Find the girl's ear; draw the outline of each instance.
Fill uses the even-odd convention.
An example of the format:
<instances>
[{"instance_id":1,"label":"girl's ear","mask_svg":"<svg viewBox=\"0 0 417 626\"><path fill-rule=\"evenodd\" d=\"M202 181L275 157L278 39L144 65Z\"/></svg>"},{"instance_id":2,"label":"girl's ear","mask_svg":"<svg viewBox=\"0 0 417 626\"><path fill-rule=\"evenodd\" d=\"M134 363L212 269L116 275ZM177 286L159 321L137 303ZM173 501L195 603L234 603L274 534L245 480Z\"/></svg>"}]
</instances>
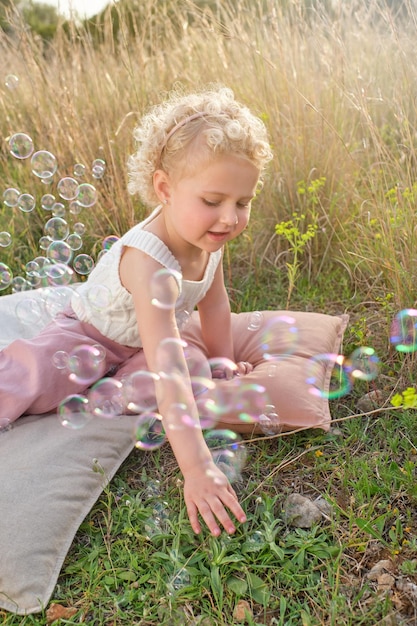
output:
<instances>
[{"instance_id":1,"label":"girl's ear","mask_svg":"<svg viewBox=\"0 0 417 626\"><path fill-rule=\"evenodd\" d=\"M153 177L153 184L155 192L161 203L165 204L169 201L170 197L170 188L171 188L169 176L165 171L159 169L154 172Z\"/></svg>"}]
</instances>

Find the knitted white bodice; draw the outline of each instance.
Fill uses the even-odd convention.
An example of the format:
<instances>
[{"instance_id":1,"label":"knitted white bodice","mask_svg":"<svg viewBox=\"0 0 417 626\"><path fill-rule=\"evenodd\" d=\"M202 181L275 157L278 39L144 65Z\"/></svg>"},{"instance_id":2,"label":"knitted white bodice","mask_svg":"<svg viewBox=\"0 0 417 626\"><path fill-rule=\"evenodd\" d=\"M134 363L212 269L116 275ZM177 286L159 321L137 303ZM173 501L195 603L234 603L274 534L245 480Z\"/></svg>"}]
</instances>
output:
<instances>
[{"instance_id":1,"label":"knitted white bodice","mask_svg":"<svg viewBox=\"0 0 417 626\"><path fill-rule=\"evenodd\" d=\"M120 282L119 267L123 247L134 247L146 253L160 263L162 267L178 272L181 276L179 281L180 293L176 306L177 325L181 328L200 300L204 297L211 285L222 254L221 250L211 253L202 280L192 281L182 279L182 270L178 262L169 249L157 236L142 228L158 215L162 207L157 207L150 216L125 233L100 260L90 274L87 281L80 285L72 299L72 308L80 320L92 324L105 336L123 345L140 348L142 345L138 330L133 300L131 295ZM98 285L104 285L107 289L106 306L99 310L94 302L94 295Z\"/></svg>"}]
</instances>

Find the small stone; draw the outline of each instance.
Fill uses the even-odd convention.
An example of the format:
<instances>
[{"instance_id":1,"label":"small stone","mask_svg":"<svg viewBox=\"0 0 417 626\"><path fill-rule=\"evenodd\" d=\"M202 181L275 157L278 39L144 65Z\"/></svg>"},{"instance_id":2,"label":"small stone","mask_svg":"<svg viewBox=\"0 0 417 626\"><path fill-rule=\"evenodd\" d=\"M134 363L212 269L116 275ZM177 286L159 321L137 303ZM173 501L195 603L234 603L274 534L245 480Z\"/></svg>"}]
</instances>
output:
<instances>
[{"instance_id":1,"label":"small stone","mask_svg":"<svg viewBox=\"0 0 417 626\"><path fill-rule=\"evenodd\" d=\"M381 407L388 397L386 393L379 389L375 389L361 397L357 402L357 407L359 411L364 413L369 412Z\"/></svg>"},{"instance_id":2,"label":"small stone","mask_svg":"<svg viewBox=\"0 0 417 626\"><path fill-rule=\"evenodd\" d=\"M390 591L393 587L395 583L395 579L393 575L389 573L385 572L378 576L377 581L377 588L378 592L383 592Z\"/></svg>"},{"instance_id":3,"label":"small stone","mask_svg":"<svg viewBox=\"0 0 417 626\"><path fill-rule=\"evenodd\" d=\"M285 522L291 526L303 528L309 528L322 520L322 512L316 504L306 497L295 493L289 495L284 502L282 514Z\"/></svg>"},{"instance_id":4,"label":"small stone","mask_svg":"<svg viewBox=\"0 0 417 626\"><path fill-rule=\"evenodd\" d=\"M235 620L239 622L246 622L253 617L253 614L249 603L245 600L240 599L235 607L233 615Z\"/></svg>"},{"instance_id":5,"label":"small stone","mask_svg":"<svg viewBox=\"0 0 417 626\"><path fill-rule=\"evenodd\" d=\"M60 604L56 603L51 605L46 612L46 616L47 624L51 624L56 620L69 619L77 613L77 609L73 607L66 607Z\"/></svg>"},{"instance_id":6,"label":"small stone","mask_svg":"<svg viewBox=\"0 0 417 626\"><path fill-rule=\"evenodd\" d=\"M366 576L369 580L373 581L377 581L378 579L383 573L392 572L394 571L394 566L391 560L387 559L383 559L374 564L367 574Z\"/></svg>"}]
</instances>

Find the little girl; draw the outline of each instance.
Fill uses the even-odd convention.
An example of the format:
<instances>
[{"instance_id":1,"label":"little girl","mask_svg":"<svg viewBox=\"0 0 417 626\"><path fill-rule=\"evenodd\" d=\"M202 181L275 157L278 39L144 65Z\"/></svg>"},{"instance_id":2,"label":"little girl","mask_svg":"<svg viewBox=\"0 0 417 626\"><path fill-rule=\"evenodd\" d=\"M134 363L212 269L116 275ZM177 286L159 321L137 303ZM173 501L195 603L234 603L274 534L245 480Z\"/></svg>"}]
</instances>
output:
<instances>
[{"instance_id":1,"label":"little girl","mask_svg":"<svg viewBox=\"0 0 417 626\"><path fill-rule=\"evenodd\" d=\"M224 358L234 362L230 305L224 285L222 261L224 245L246 229L261 173L272 156L264 124L236 99L228 88L214 88L187 95L172 94L167 101L151 109L134 133L139 147L129 161L129 192L138 192L145 205L157 206L145 220L132 228L116 242L74 294L72 307L32 340L16 340L0 353L0 419L13 421L25 413L41 414L54 410L67 395L82 393L88 385L61 374L51 365L53 356L59 350L69 352L80 345L100 345L106 354L96 375L96 381L107 374L122 379L131 373L145 368L160 375L155 378L155 395L166 433L184 479L184 496L191 525L196 533L200 532L199 513L214 536L220 534L220 523L229 534L236 530L227 509L242 523L245 515L230 484L213 460L202 433L181 337L181 330L191 312L197 307L202 336L208 357ZM89 295L99 285L105 285L111 290L111 302L105 311L96 312ZM234 373L244 375L252 371L251 363L238 362ZM187 421L173 408L186 406ZM230 376L230 371L217 371L216 376Z\"/></svg>"}]
</instances>

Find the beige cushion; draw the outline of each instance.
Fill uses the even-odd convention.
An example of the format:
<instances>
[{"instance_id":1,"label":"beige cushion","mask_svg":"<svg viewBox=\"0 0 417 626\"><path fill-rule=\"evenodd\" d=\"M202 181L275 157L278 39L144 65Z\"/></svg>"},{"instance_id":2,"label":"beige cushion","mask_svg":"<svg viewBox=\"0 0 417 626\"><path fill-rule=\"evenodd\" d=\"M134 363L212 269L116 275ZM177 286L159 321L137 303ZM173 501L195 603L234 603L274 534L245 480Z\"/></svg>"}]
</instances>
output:
<instances>
[{"instance_id":1,"label":"beige cushion","mask_svg":"<svg viewBox=\"0 0 417 626\"><path fill-rule=\"evenodd\" d=\"M104 488L133 448L132 434L134 417L126 416L110 420L92 420L81 430L68 430L62 427L54 414L42 416L26 416L17 420L12 429L0 435L0 499L1 503L0 528L0 607L18 614L36 613L46 606L52 594L65 557L79 526ZM298 340L293 353L278 363L273 378L269 374L268 363L264 363L259 343L263 330L249 331L250 313L232 316L237 360L251 361L255 366L254 372L248 378L265 386L278 412L284 428L303 426L327 428L330 420L328 402L310 395L305 380L305 364L313 354L338 351L348 316L330 316L312 313L292 313L298 328ZM39 330L46 319L34 326L22 325L15 313L16 304L26 297L39 298L38 291L0 297L0 349L17 337L29 337ZM204 351L197 322L194 315L184 334L185 339ZM270 350L279 351L282 338L273 335ZM246 429L232 414L228 424L241 431ZM263 312L264 323L278 312ZM323 366L323 376L328 381L331 372ZM137 455L146 453L134 450Z\"/></svg>"}]
</instances>

